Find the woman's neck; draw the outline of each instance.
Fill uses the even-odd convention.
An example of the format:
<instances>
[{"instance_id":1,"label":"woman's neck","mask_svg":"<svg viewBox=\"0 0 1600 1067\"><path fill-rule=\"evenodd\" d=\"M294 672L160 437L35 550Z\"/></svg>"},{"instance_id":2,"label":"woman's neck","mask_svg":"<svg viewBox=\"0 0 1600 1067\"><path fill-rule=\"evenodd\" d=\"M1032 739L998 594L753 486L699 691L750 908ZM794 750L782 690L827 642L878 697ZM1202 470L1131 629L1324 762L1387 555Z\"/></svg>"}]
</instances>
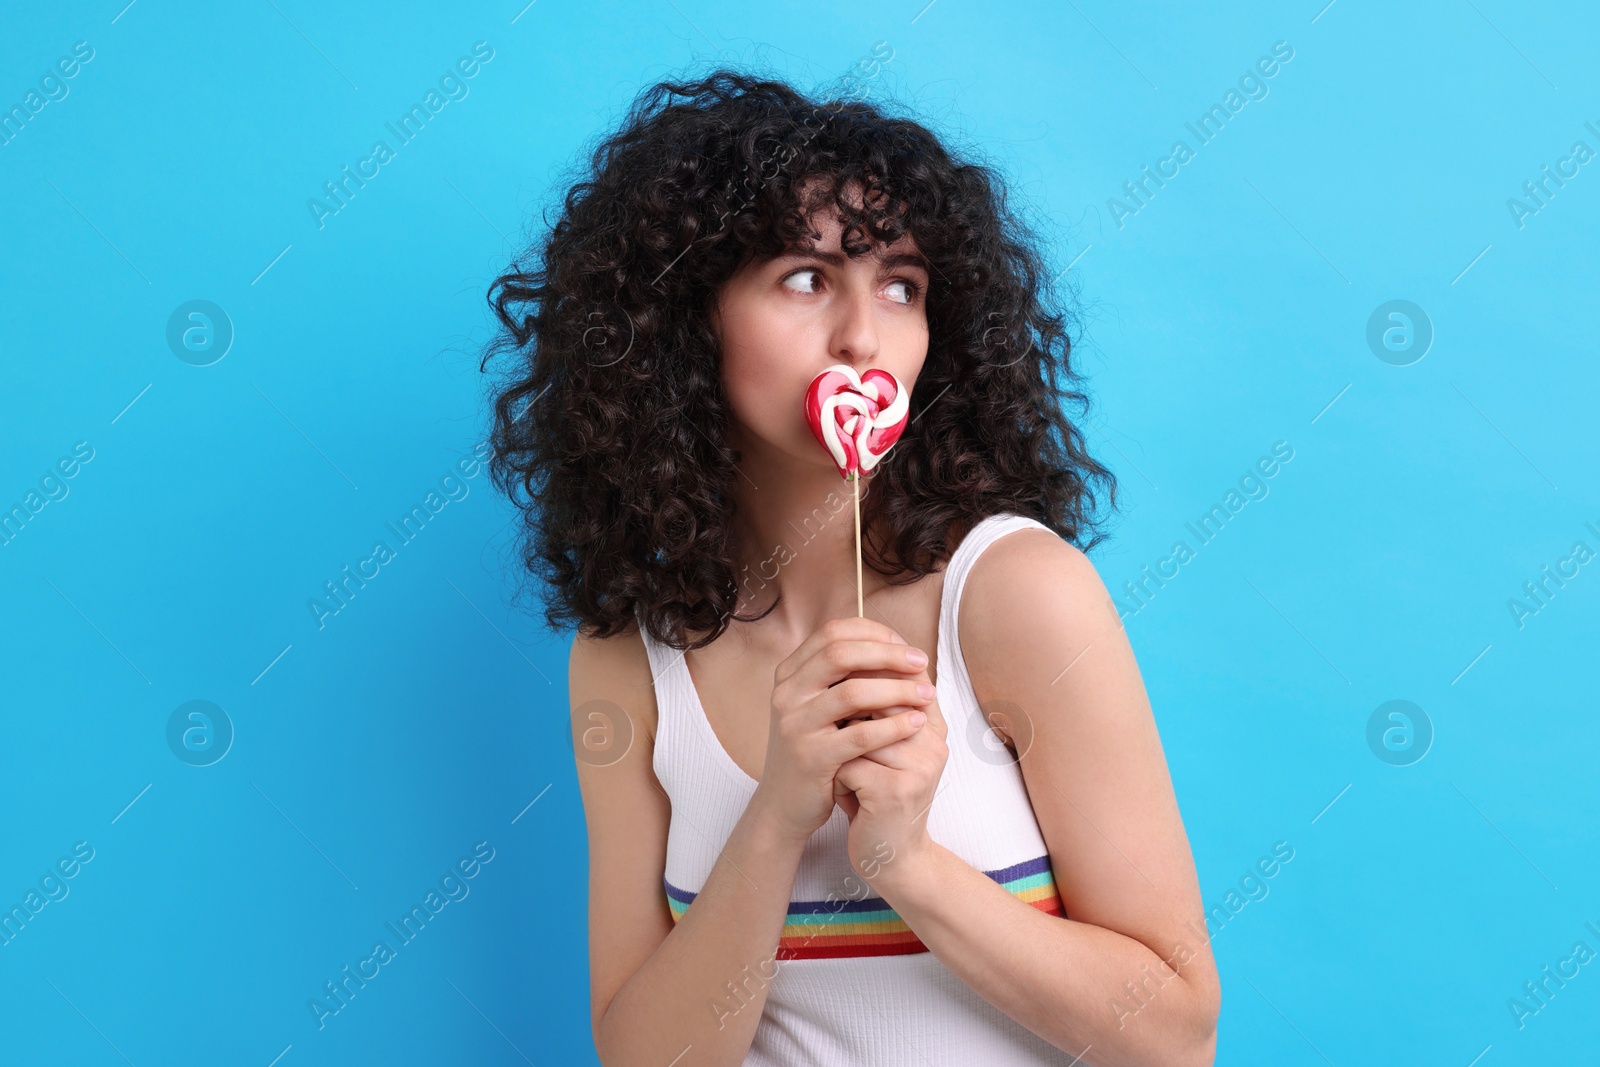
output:
<instances>
[{"instance_id":1,"label":"woman's neck","mask_svg":"<svg viewBox=\"0 0 1600 1067\"><path fill-rule=\"evenodd\" d=\"M832 465L803 463L783 455L746 453L740 460L740 494L735 512L731 543L740 615L759 614L781 598L772 614L763 619L763 626L802 639L828 619L857 615L856 485L860 486L863 504L872 487L871 475L857 483L841 478ZM860 571L864 598L871 598L890 583L863 563Z\"/></svg>"}]
</instances>

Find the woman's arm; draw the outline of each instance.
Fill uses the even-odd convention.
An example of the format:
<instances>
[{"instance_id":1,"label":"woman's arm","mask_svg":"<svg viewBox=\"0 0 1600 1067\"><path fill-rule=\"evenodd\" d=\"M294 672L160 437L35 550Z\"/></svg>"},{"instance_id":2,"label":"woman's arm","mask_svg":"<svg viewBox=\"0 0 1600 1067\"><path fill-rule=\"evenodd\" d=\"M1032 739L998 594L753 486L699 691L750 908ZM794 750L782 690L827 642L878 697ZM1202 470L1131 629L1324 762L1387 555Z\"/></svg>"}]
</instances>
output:
<instances>
[{"instance_id":1,"label":"woman's arm","mask_svg":"<svg viewBox=\"0 0 1600 1067\"><path fill-rule=\"evenodd\" d=\"M978 993L1032 1031L1096 1067L1207 1067L1214 1061L1220 988L1209 945L1195 870L1152 714L1131 648L1102 582L1087 558L1068 542L1041 531L1018 531L994 543L972 569L958 617L964 657L979 703L1013 740L1068 918L1044 915L938 844L886 863L870 881L928 948ZM969 742L952 730L951 746Z\"/></svg>"},{"instance_id":2,"label":"woman's arm","mask_svg":"<svg viewBox=\"0 0 1600 1067\"><path fill-rule=\"evenodd\" d=\"M674 927L664 894L663 879L670 806L651 768L656 708L648 661L637 632L602 641L577 637L569 661L569 683L577 772L586 818L590 860L589 919L592 1023L597 1054L605 1067L737 1065L745 1058L762 1011L804 841L794 841L775 829L759 796L746 809L694 903Z\"/></svg>"}]
</instances>

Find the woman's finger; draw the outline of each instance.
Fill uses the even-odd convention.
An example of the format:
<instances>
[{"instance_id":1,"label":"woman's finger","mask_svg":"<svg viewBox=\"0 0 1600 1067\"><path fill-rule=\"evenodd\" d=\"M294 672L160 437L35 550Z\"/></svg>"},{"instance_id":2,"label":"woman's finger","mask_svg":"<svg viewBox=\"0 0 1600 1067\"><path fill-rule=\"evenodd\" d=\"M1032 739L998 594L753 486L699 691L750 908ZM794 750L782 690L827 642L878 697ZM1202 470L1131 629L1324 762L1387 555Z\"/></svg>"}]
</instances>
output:
<instances>
[{"instance_id":1,"label":"woman's finger","mask_svg":"<svg viewBox=\"0 0 1600 1067\"><path fill-rule=\"evenodd\" d=\"M914 755L915 735L863 753L859 758L869 760L888 768L898 770L910 770L915 766Z\"/></svg>"},{"instance_id":2,"label":"woman's finger","mask_svg":"<svg viewBox=\"0 0 1600 1067\"><path fill-rule=\"evenodd\" d=\"M882 791L886 784L885 776L894 773L891 769L882 766L867 758L856 758L843 763L836 774L836 780L858 795L864 790L870 795Z\"/></svg>"},{"instance_id":3,"label":"woman's finger","mask_svg":"<svg viewBox=\"0 0 1600 1067\"><path fill-rule=\"evenodd\" d=\"M886 645L893 645L904 640L891 628L881 622L863 617L843 617L827 620L803 640L800 645L775 669L775 682L780 683L788 681L809 665L831 644L874 643ZM821 682L821 687L825 687L834 678ZM900 643L900 649L908 647Z\"/></svg>"},{"instance_id":4,"label":"woman's finger","mask_svg":"<svg viewBox=\"0 0 1600 1067\"><path fill-rule=\"evenodd\" d=\"M805 697L815 696L851 676L872 676L872 672L889 672L879 675L886 677L914 677L925 673L928 661L914 662L917 650L904 643L894 643L884 640L852 639L833 641L821 647L782 681Z\"/></svg>"},{"instance_id":5,"label":"woman's finger","mask_svg":"<svg viewBox=\"0 0 1600 1067\"><path fill-rule=\"evenodd\" d=\"M847 720L873 717L873 711L901 709L922 710L935 699L934 694L923 695L918 688L926 684L909 679L879 678L853 678L847 678L817 696L806 705L803 722L809 728Z\"/></svg>"},{"instance_id":6,"label":"woman's finger","mask_svg":"<svg viewBox=\"0 0 1600 1067\"><path fill-rule=\"evenodd\" d=\"M919 712L908 712L881 719L865 720L839 730L829 741L830 762L841 764L910 736L923 727L926 718L919 719Z\"/></svg>"}]
</instances>

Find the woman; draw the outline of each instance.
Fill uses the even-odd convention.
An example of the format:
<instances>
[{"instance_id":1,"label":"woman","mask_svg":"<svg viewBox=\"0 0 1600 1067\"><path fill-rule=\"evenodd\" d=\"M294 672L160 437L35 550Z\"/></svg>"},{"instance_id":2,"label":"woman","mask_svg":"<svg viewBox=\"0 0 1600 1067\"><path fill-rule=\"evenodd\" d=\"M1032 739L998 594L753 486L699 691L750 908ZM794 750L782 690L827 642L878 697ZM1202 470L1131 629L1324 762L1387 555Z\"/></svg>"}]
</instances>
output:
<instances>
[{"instance_id":1,"label":"woman","mask_svg":"<svg viewBox=\"0 0 1600 1067\"><path fill-rule=\"evenodd\" d=\"M1211 1064L1220 994L1192 860L1139 670L1104 585L1076 542L1090 531L1095 482L1116 487L1061 409L1075 401L1064 320L1043 306L1044 264L988 171L955 158L921 125L855 101L813 102L780 83L721 70L696 83L656 85L594 154L592 171L570 191L532 270L512 269L490 291L515 368L496 401L494 478L524 508L524 563L548 583L547 620L578 624L568 672L578 775L589 830L592 1021L603 1064ZM815 374L832 365L890 370L911 392L910 422L898 445L862 482L863 617L856 617L854 512L848 487L804 420L801 398Z\"/></svg>"}]
</instances>

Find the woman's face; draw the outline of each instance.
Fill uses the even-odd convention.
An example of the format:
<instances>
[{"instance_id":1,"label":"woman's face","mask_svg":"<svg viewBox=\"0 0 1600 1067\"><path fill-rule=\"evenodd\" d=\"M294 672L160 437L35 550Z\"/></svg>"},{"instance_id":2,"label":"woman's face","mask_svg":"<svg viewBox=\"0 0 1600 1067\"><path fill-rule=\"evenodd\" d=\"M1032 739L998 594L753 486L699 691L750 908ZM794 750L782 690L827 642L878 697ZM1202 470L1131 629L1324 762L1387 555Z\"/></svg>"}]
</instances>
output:
<instances>
[{"instance_id":1,"label":"woman's face","mask_svg":"<svg viewBox=\"0 0 1600 1067\"><path fill-rule=\"evenodd\" d=\"M749 263L721 287L710 323L720 342L724 391L734 420L732 443L747 454L753 449L767 449L832 470L832 459L812 434L803 411L803 396L814 377L833 364L847 364L860 374L874 367L892 372L908 391L913 389L927 355L928 331L925 302L929 278L910 235L851 260L840 248L841 227L835 211L813 218L822 240L774 259Z\"/></svg>"}]
</instances>

